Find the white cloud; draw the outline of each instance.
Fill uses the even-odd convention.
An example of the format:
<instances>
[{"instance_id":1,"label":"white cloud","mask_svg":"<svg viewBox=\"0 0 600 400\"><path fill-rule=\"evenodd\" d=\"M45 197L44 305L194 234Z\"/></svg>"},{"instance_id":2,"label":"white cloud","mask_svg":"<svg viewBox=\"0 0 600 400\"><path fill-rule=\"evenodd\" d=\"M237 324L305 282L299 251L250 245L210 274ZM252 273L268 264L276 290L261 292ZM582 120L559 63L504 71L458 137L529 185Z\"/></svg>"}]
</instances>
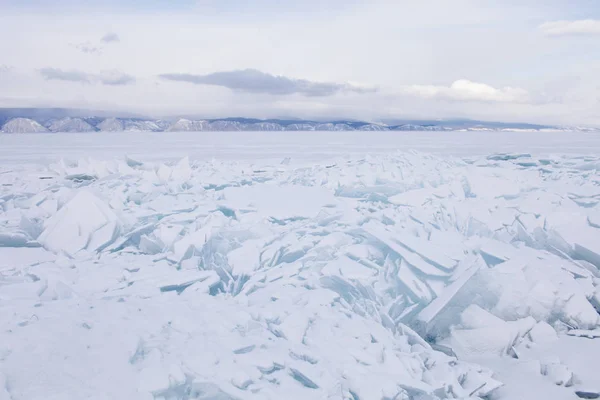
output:
<instances>
[{"instance_id":1,"label":"white cloud","mask_svg":"<svg viewBox=\"0 0 600 400\"><path fill-rule=\"evenodd\" d=\"M561 21L546 22L540 26L540 30L545 34L549 36L581 35L600 35L600 20L595 20L589 19L587 20Z\"/></svg>"},{"instance_id":2,"label":"white cloud","mask_svg":"<svg viewBox=\"0 0 600 400\"><path fill-rule=\"evenodd\" d=\"M423 85L414 85L406 86L401 89L401 93L428 99L439 99L461 101L492 102L524 103L529 100L529 94L525 89L511 87L495 88L486 84L473 82L465 79L455 81L449 86Z\"/></svg>"}]
</instances>

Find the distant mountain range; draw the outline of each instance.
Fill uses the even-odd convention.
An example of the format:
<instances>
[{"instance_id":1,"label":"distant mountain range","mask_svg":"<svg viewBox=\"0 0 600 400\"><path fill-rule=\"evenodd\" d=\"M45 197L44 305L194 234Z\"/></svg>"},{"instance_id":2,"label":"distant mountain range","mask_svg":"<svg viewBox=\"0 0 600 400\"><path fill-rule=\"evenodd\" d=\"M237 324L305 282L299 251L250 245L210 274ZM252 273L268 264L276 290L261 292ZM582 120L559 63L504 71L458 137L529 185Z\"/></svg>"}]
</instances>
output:
<instances>
[{"instance_id":1,"label":"distant mountain range","mask_svg":"<svg viewBox=\"0 0 600 400\"><path fill-rule=\"evenodd\" d=\"M595 128L573 127L512 123L490 122L467 120L390 120L377 123L347 120L319 121L288 119L273 119L263 120L246 118L201 119L193 118L176 118L152 119L126 114L116 115L104 112L95 112L83 110L57 109L39 109L0 109L0 132L7 133L77 132L156 132L249 131L516 131L543 131L547 130L582 131L599 131Z\"/></svg>"}]
</instances>

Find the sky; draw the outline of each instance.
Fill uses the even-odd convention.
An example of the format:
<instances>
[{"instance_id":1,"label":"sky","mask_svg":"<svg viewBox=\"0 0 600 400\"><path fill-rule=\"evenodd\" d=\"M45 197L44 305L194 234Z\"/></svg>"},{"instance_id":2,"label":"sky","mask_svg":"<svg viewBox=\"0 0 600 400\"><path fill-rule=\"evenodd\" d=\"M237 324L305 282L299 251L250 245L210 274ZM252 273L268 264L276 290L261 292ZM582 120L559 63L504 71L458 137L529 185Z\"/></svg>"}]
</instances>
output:
<instances>
[{"instance_id":1,"label":"sky","mask_svg":"<svg viewBox=\"0 0 600 400\"><path fill-rule=\"evenodd\" d=\"M190 115L207 118L237 116L260 118L342 118L366 120L467 118L494 121L600 126L600 2L593 0L349 0L0 0L0 107L63 107L125 112L155 117Z\"/></svg>"}]
</instances>

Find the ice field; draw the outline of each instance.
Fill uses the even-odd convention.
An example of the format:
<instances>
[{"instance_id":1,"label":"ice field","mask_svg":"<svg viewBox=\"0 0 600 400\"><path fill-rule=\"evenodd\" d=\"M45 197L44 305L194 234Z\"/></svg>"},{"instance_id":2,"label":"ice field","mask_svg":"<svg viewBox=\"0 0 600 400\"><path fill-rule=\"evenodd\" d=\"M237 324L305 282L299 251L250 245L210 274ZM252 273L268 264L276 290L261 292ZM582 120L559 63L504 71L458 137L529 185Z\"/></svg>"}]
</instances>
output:
<instances>
[{"instance_id":1,"label":"ice field","mask_svg":"<svg viewBox=\"0 0 600 400\"><path fill-rule=\"evenodd\" d=\"M61 134L0 135L0 400L129 399L204 399L208 400L279 399L399 400L468 399L600 399L600 134L537 132L396 132L218 133Z\"/></svg>"}]
</instances>

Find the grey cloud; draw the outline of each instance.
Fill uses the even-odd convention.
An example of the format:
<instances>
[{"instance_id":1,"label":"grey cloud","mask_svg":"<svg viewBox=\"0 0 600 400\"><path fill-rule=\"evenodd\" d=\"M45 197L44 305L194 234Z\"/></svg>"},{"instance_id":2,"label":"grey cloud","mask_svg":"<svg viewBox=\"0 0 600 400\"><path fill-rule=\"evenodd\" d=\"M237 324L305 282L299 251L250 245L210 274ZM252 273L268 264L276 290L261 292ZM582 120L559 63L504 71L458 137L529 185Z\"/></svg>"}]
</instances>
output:
<instances>
[{"instance_id":1,"label":"grey cloud","mask_svg":"<svg viewBox=\"0 0 600 400\"><path fill-rule=\"evenodd\" d=\"M183 74L177 73L161 74L160 78L168 80L203 85L212 85L225 87L232 90L255 93L262 93L274 95L280 95L301 94L307 96L328 96L333 95L339 92L348 92L363 93L376 91L376 89L361 87L349 84L314 82L302 79L295 79L282 76L276 76L253 69L218 72L205 75Z\"/></svg>"},{"instance_id":2,"label":"grey cloud","mask_svg":"<svg viewBox=\"0 0 600 400\"><path fill-rule=\"evenodd\" d=\"M97 83L105 85L109 85L113 86L133 84L137 80L133 76L116 71L104 71L99 74L92 74L80 71L73 70L67 71L54 68L43 68L38 72L47 80L57 80L71 82L75 82L87 84Z\"/></svg>"},{"instance_id":3,"label":"grey cloud","mask_svg":"<svg viewBox=\"0 0 600 400\"><path fill-rule=\"evenodd\" d=\"M90 83L90 74L85 73L80 71L65 71L60 69L52 68L44 68L40 69L41 75L47 80L56 80L72 82Z\"/></svg>"},{"instance_id":4,"label":"grey cloud","mask_svg":"<svg viewBox=\"0 0 600 400\"><path fill-rule=\"evenodd\" d=\"M111 33L108 33L101 38L101 41L107 43L115 42L119 42L120 40L120 39L119 35L113 32L109 32Z\"/></svg>"},{"instance_id":5,"label":"grey cloud","mask_svg":"<svg viewBox=\"0 0 600 400\"><path fill-rule=\"evenodd\" d=\"M105 85L111 85L115 86L122 85L134 84L136 80L133 76L116 71L106 71L97 76L99 82Z\"/></svg>"}]
</instances>

